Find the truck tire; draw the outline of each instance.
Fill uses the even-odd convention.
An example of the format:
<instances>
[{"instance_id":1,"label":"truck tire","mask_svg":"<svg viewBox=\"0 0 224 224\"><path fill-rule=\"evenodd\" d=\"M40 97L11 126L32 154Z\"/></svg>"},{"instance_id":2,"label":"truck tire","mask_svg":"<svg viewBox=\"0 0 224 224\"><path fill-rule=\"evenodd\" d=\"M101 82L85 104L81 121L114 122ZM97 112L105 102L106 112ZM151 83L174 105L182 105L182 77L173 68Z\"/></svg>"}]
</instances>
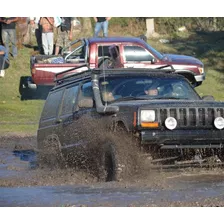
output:
<instances>
[{"instance_id":1,"label":"truck tire","mask_svg":"<svg viewBox=\"0 0 224 224\"><path fill-rule=\"evenodd\" d=\"M99 159L99 179L103 181L121 181L129 178L138 173L140 169L141 164L140 159L139 148L129 136L124 134L118 133L120 134L113 134L102 142L100 145L101 155Z\"/></svg>"}]
</instances>

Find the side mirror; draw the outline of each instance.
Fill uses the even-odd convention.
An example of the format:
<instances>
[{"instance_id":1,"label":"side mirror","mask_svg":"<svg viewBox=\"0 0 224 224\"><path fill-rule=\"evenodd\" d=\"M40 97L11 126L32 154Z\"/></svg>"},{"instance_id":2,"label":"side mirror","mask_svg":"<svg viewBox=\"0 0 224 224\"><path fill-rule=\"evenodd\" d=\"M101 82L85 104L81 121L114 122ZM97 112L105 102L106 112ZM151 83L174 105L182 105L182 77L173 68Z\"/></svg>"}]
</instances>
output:
<instances>
[{"instance_id":1,"label":"side mirror","mask_svg":"<svg viewBox=\"0 0 224 224\"><path fill-rule=\"evenodd\" d=\"M202 100L209 101L215 101L215 98L214 97L210 95L205 95L207 96L204 96L203 95Z\"/></svg>"},{"instance_id":2,"label":"side mirror","mask_svg":"<svg viewBox=\"0 0 224 224\"><path fill-rule=\"evenodd\" d=\"M93 106L93 99L88 97L89 98L85 97L87 98L81 98L83 99L79 100L78 104L79 108L92 108Z\"/></svg>"},{"instance_id":3,"label":"side mirror","mask_svg":"<svg viewBox=\"0 0 224 224\"><path fill-rule=\"evenodd\" d=\"M151 60L151 64L155 64L157 62L155 58L152 58Z\"/></svg>"}]
</instances>

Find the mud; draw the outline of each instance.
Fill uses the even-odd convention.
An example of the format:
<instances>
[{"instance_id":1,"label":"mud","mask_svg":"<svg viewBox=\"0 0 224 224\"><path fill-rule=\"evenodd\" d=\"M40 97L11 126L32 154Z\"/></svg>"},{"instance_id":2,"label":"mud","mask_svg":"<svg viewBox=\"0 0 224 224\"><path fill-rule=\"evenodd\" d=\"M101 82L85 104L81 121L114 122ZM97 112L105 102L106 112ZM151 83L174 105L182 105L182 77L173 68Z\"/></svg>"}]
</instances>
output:
<instances>
[{"instance_id":1,"label":"mud","mask_svg":"<svg viewBox=\"0 0 224 224\"><path fill-rule=\"evenodd\" d=\"M36 136L20 135L0 136L0 206L148 206L152 207L157 206L224 206L224 172L221 168L211 169L189 169L167 170L151 170L143 169L142 172L138 172L119 182L100 182L97 177L89 173L74 169L70 167L61 169L43 168L39 168L36 153Z\"/></svg>"}]
</instances>

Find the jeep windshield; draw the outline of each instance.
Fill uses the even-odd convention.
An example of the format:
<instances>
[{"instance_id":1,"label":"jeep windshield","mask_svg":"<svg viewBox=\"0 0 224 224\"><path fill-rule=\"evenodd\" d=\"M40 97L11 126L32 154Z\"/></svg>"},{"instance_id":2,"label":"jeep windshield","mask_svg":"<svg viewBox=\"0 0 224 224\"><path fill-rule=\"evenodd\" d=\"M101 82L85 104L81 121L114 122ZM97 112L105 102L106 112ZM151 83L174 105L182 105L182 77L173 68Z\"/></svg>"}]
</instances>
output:
<instances>
[{"instance_id":1,"label":"jeep windshield","mask_svg":"<svg viewBox=\"0 0 224 224\"><path fill-rule=\"evenodd\" d=\"M173 77L169 77L165 76L163 77L135 75L131 75L127 76L117 76L100 78L99 80L101 97L103 102L125 101L132 100L153 100L158 99L158 100L162 99L183 100L200 100L201 98L186 80L184 79Z\"/></svg>"}]
</instances>

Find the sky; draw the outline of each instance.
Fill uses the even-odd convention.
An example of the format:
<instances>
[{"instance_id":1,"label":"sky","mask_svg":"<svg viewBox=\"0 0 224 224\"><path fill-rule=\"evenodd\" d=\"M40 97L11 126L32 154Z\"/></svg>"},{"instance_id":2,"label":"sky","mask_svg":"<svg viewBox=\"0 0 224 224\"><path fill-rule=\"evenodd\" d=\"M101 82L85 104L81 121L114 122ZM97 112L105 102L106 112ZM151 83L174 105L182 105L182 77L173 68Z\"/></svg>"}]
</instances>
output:
<instances>
[{"instance_id":1,"label":"sky","mask_svg":"<svg viewBox=\"0 0 224 224\"><path fill-rule=\"evenodd\" d=\"M125 17L224 17L222 0L205 1L199 0L146 0L113 0L109 1L101 0L86 0L82 1L74 0L57 1L47 0L39 0L35 1L27 0L13 0L9 1L5 0L1 2L1 12L1 16L19 16L23 17L34 16L58 16L85 17L102 16ZM14 6L8 8L9 4Z\"/></svg>"}]
</instances>

